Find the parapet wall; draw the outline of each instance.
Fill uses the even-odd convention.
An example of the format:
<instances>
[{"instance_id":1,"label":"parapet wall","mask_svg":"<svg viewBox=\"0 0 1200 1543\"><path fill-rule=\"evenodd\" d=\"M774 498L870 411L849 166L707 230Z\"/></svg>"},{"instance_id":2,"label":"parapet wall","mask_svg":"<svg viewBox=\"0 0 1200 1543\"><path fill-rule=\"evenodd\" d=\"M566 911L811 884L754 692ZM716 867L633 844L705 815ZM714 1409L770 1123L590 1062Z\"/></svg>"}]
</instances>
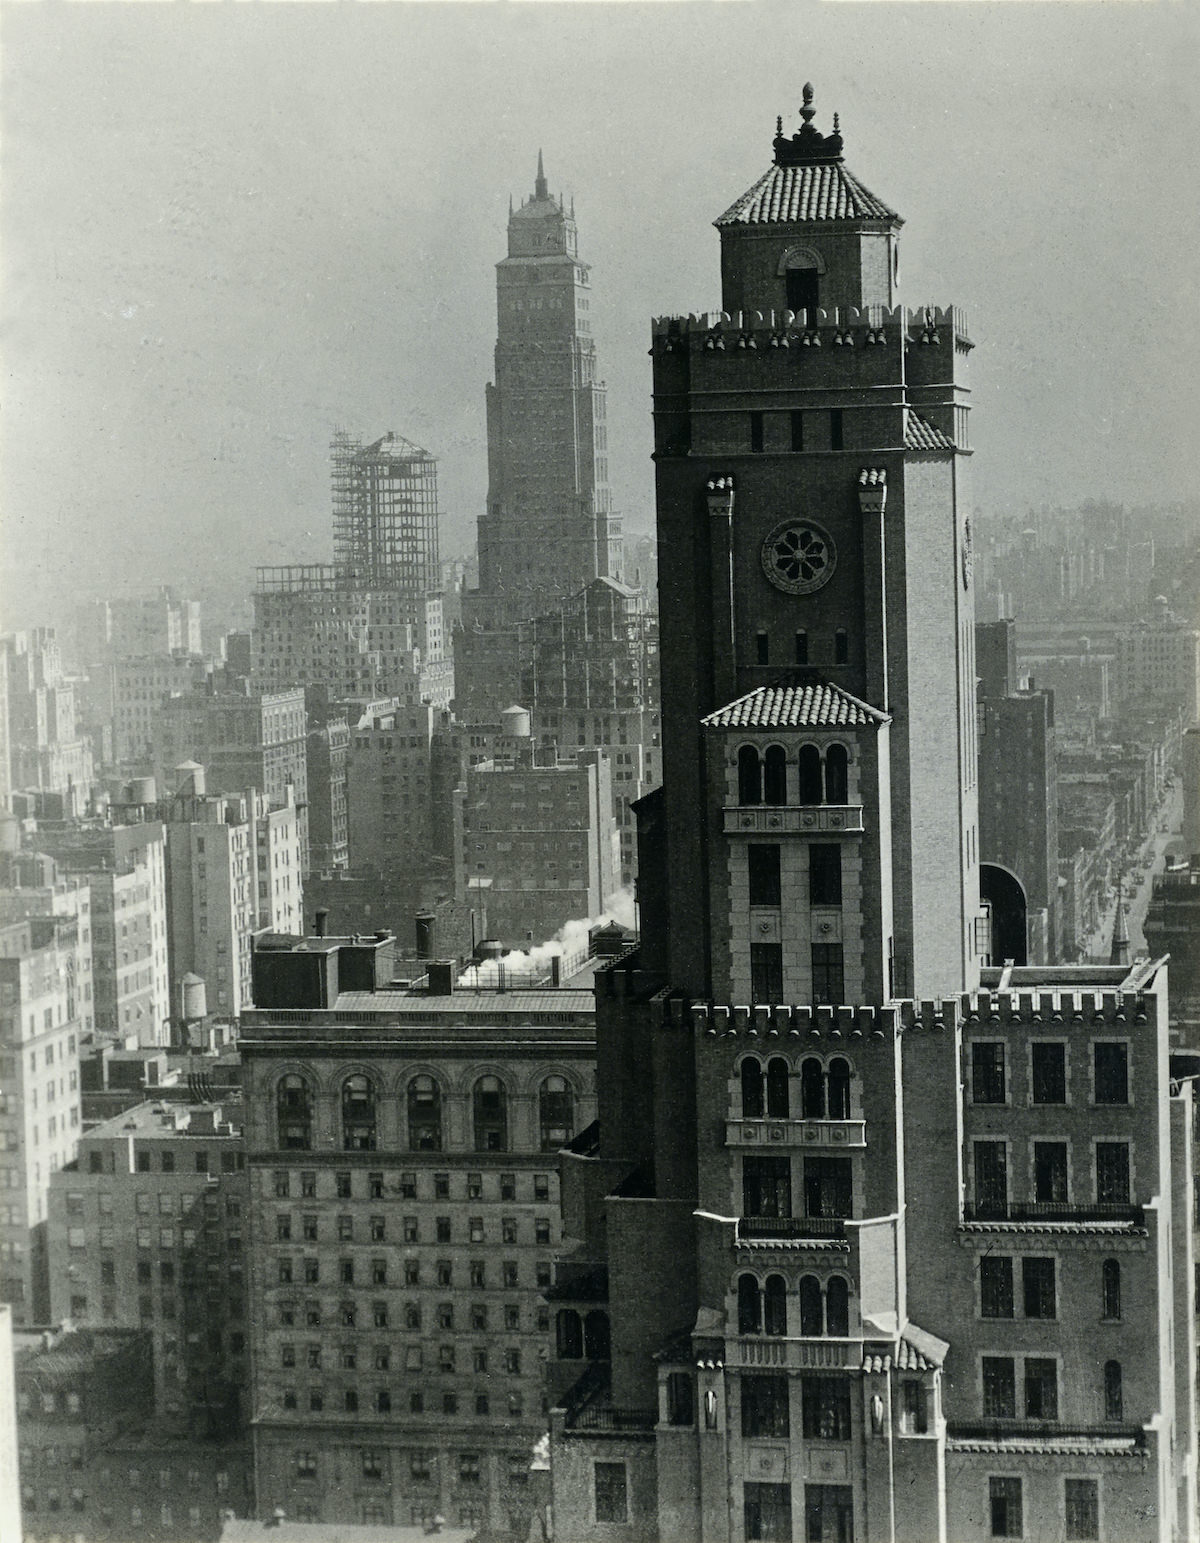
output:
<instances>
[{"instance_id":1,"label":"parapet wall","mask_svg":"<svg viewBox=\"0 0 1200 1543\"><path fill-rule=\"evenodd\" d=\"M669 339L688 339L693 345L713 349L762 346L765 333L768 346L852 346L858 341L870 345L898 341L902 332L907 342L932 346L951 340L961 347L971 348L964 312L958 307L888 307L880 305L859 309L855 307L816 309L816 325L809 325L805 315L788 310L717 312L655 317L652 322L652 334L659 347Z\"/></svg>"}]
</instances>

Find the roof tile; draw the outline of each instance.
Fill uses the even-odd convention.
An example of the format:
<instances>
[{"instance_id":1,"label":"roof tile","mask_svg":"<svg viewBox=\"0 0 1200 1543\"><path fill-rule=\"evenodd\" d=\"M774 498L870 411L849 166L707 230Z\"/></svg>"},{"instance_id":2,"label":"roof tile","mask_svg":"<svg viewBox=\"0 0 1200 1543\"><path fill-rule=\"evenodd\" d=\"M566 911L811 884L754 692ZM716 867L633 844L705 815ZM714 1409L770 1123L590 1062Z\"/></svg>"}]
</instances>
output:
<instances>
[{"instance_id":1,"label":"roof tile","mask_svg":"<svg viewBox=\"0 0 1200 1543\"><path fill-rule=\"evenodd\" d=\"M906 411L906 424L905 443L907 449L931 450L954 449L954 443L950 438L909 407Z\"/></svg>"},{"instance_id":2,"label":"roof tile","mask_svg":"<svg viewBox=\"0 0 1200 1543\"><path fill-rule=\"evenodd\" d=\"M715 728L782 728L787 727L832 728L876 725L890 721L889 716L830 683L818 680L799 683L780 682L759 687L704 718L703 726Z\"/></svg>"},{"instance_id":3,"label":"roof tile","mask_svg":"<svg viewBox=\"0 0 1200 1543\"><path fill-rule=\"evenodd\" d=\"M899 216L866 188L838 160L792 165L774 165L715 222L716 227L739 224L786 224L863 219L899 220Z\"/></svg>"}]
</instances>

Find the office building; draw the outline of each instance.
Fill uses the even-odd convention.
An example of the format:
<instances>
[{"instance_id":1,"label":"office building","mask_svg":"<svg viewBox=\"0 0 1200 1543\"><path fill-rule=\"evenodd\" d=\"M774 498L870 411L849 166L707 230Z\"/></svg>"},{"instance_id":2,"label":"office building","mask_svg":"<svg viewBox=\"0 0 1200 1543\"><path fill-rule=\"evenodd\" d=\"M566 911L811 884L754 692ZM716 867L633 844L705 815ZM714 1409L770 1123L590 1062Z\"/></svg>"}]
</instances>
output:
<instances>
[{"instance_id":1,"label":"office building","mask_svg":"<svg viewBox=\"0 0 1200 1543\"><path fill-rule=\"evenodd\" d=\"M0 640L0 650L5 656L6 741L8 750L10 789L59 794L66 817L82 816L86 808L94 776L91 741L77 731L74 685L64 676L57 638L52 628L13 633Z\"/></svg>"}]
</instances>

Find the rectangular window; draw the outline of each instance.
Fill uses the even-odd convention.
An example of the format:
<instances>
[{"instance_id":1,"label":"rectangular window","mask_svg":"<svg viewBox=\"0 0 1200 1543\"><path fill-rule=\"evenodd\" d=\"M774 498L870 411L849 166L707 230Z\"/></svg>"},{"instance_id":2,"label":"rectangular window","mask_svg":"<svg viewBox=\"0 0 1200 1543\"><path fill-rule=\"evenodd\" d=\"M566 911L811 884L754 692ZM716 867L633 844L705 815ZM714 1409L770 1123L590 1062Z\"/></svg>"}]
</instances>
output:
<instances>
[{"instance_id":1,"label":"rectangular window","mask_svg":"<svg viewBox=\"0 0 1200 1543\"><path fill-rule=\"evenodd\" d=\"M906 1379L901 1384L901 1433L909 1435L927 1434L927 1405L924 1386L917 1379Z\"/></svg>"},{"instance_id":2,"label":"rectangular window","mask_svg":"<svg viewBox=\"0 0 1200 1543\"><path fill-rule=\"evenodd\" d=\"M744 1535L748 1543L791 1543L793 1535L791 1513L791 1489L787 1483L766 1483L744 1482L743 1487ZM808 1528L808 1537L821 1537L825 1535ZM850 1537L849 1533L832 1533L828 1536Z\"/></svg>"},{"instance_id":3,"label":"rectangular window","mask_svg":"<svg viewBox=\"0 0 1200 1543\"><path fill-rule=\"evenodd\" d=\"M743 1214L748 1217L790 1217L792 1213L791 1196L790 1161L787 1157L745 1156L743 1160Z\"/></svg>"},{"instance_id":4,"label":"rectangular window","mask_svg":"<svg viewBox=\"0 0 1200 1543\"><path fill-rule=\"evenodd\" d=\"M852 1166L850 1158L805 1156L803 1160L805 1216L811 1218L847 1218L853 1215L852 1192Z\"/></svg>"},{"instance_id":5,"label":"rectangular window","mask_svg":"<svg viewBox=\"0 0 1200 1543\"><path fill-rule=\"evenodd\" d=\"M839 408L830 409L830 449L838 452L844 448L844 431L843 410Z\"/></svg>"},{"instance_id":6,"label":"rectangular window","mask_svg":"<svg viewBox=\"0 0 1200 1543\"><path fill-rule=\"evenodd\" d=\"M842 854L840 844L818 843L809 847L809 901L811 906L840 906L842 902Z\"/></svg>"},{"instance_id":7,"label":"rectangular window","mask_svg":"<svg viewBox=\"0 0 1200 1543\"><path fill-rule=\"evenodd\" d=\"M1130 1200L1129 1146L1124 1142L1097 1142L1095 1150L1096 1176L1096 1199L1100 1205L1128 1205Z\"/></svg>"},{"instance_id":8,"label":"rectangular window","mask_svg":"<svg viewBox=\"0 0 1200 1543\"><path fill-rule=\"evenodd\" d=\"M1057 1366L1055 1360L1039 1358L1027 1358L1024 1365L1025 1418L1046 1421L1053 1421L1058 1419L1057 1378Z\"/></svg>"},{"instance_id":9,"label":"rectangular window","mask_svg":"<svg viewBox=\"0 0 1200 1543\"><path fill-rule=\"evenodd\" d=\"M622 1462L596 1462L594 1469L594 1493L596 1521L600 1523L626 1523L628 1519L628 1507L626 1465Z\"/></svg>"},{"instance_id":10,"label":"rectangular window","mask_svg":"<svg viewBox=\"0 0 1200 1543\"><path fill-rule=\"evenodd\" d=\"M1128 1046L1123 1043L1097 1042L1094 1046L1094 1100L1096 1104L1123 1105L1128 1103Z\"/></svg>"},{"instance_id":11,"label":"rectangular window","mask_svg":"<svg viewBox=\"0 0 1200 1543\"><path fill-rule=\"evenodd\" d=\"M747 849L750 905L779 907L781 891L780 878L780 847L776 844L765 844L751 843Z\"/></svg>"},{"instance_id":12,"label":"rectangular window","mask_svg":"<svg viewBox=\"0 0 1200 1543\"><path fill-rule=\"evenodd\" d=\"M301 1198L316 1198L317 1187L316 1178L316 1173L312 1171L303 1171L300 1176Z\"/></svg>"},{"instance_id":13,"label":"rectangular window","mask_svg":"<svg viewBox=\"0 0 1200 1543\"><path fill-rule=\"evenodd\" d=\"M840 943L824 944L813 943L811 947L812 965L813 1003L817 1005L840 1005L844 999L843 960L843 948Z\"/></svg>"},{"instance_id":14,"label":"rectangular window","mask_svg":"<svg viewBox=\"0 0 1200 1543\"><path fill-rule=\"evenodd\" d=\"M799 666L808 666L808 635L806 630L796 631L794 643L795 664Z\"/></svg>"},{"instance_id":15,"label":"rectangular window","mask_svg":"<svg viewBox=\"0 0 1200 1543\"><path fill-rule=\"evenodd\" d=\"M1014 1316L1014 1303L1012 1258L1007 1256L983 1255L980 1261L981 1316L985 1318L1006 1319Z\"/></svg>"},{"instance_id":16,"label":"rectangular window","mask_svg":"<svg viewBox=\"0 0 1200 1543\"><path fill-rule=\"evenodd\" d=\"M1065 1142L1034 1142L1034 1179L1035 1201L1042 1204L1062 1204L1068 1201L1068 1176L1067 1147Z\"/></svg>"},{"instance_id":17,"label":"rectangular window","mask_svg":"<svg viewBox=\"0 0 1200 1543\"><path fill-rule=\"evenodd\" d=\"M1016 1418L1016 1405L1015 1366L1012 1357L984 1357L982 1361L983 1411L986 1418Z\"/></svg>"},{"instance_id":18,"label":"rectangular window","mask_svg":"<svg viewBox=\"0 0 1200 1543\"><path fill-rule=\"evenodd\" d=\"M686 1372L673 1372L668 1374L666 1387L667 1399L668 1424L677 1427L686 1427L694 1424L694 1396L692 1376Z\"/></svg>"},{"instance_id":19,"label":"rectangular window","mask_svg":"<svg viewBox=\"0 0 1200 1543\"><path fill-rule=\"evenodd\" d=\"M789 1384L786 1376L768 1375L746 1375L741 1378L741 1431L744 1438L768 1437L781 1438L789 1436Z\"/></svg>"},{"instance_id":20,"label":"rectangular window","mask_svg":"<svg viewBox=\"0 0 1200 1543\"><path fill-rule=\"evenodd\" d=\"M1032 1090L1032 1102L1036 1105L1052 1104L1057 1105L1066 1103L1066 1067L1065 1046L1060 1043L1034 1043L1031 1048Z\"/></svg>"},{"instance_id":21,"label":"rectangular window","mask_svg":"<svg viewBox=\"0 0 1200 1543\"><path fill-rule=\"evenodd\" d=\"M794 409L790 413L790 447L793 452L804 452L804 415L802 410Z\"/></svg>"},{"instance_id":22,"label":"rectangular window","mask_svg":"<svg viewBox=\"0 0 1200 1543\"><path fill-rule=\"evenodd\" d=\"M1024 1314L1026 1318L1052 1319L1056 1317L1056 1294L1055 1261L1053 1257L1027 1257L1022 1260L1022 1275Z\"/></svg>"},{"instance_id":23,"label":"rectangular window","mask_svg":"<svg viewBox=\"0 0 1200 1543\"><path fill-rule=\"evenodd\" d=\"M803 1435L806 1440L826 1440L847 1441L851 1439L851 1386L849 1378L832 1376L801 1376Z\"/></svg>"},{"instance_id":24,"label":"rectangular window","mask_svg":"<svg viewBox=\"0 0 1200 1543\"><path fill-rule=\"evenodd\" d=\"M769 652L769 634L765 631L759 631L756 635L756 663L761 666L768 665L770 661Z\"/></svg>"},{"instance_id":25,"label":"rectangular window","mask_svg":"<svg viewBox=\"0 0 1200 1543\"><path fill-rule=\"evenodd\" d=\"M763 411L750 411L749 417L750 441L750 448L752 452L759 453L763 451L764 445L764 416Z\"/></svg>"},{"instance_id":26,"label":"rectangular window","mask_svg":"<svg viewBox=\"0 0 1200 1543\"><path fill-rule=\"evenodd\" d=\"M1069 1543L1092 1543L1100 1538L1098 1481L1094 1479L1069 1479L1065 1479L1065 1536Z\"/></svg>"},{"instance_id":27,"label":"rectangular window","mask_svg":"<svg viewBox=\"0 0 1200 1543\"><path fill-rule=\"evenodd\" d=\"M1005 1060L1005 1045L1001 1042L974 1042L972 1046L972 1101L977 1104L1004 1104L1006 1097Z\"/></svg>"},{"instance_id":28,"label":"rectangular window","mask_svg":"<svg viewBox=\"0 0 1200 1543\"><path fill-rule=\"evenodd\" d=\"M783 999L782 945L775 943L751 943L750 952L751 974L751 995L754 1003L775 1004Z\"/></svg>"},{"instance_id":29,"label":"rectangular window","mask_svg":"<svg viewBox=\"0 0 1200 1543\"><path fill-rule=\"evenodd\" d=\"M990 1530L992 1538L1021 1538L1023 1533L1022 1491L1021 1478L992 1476L989 1481Z\"/></svg>"},{"instance_id":30,"label":"rectangular window","mask_svg":"<svg viewBox=\"0 0 1200 1543\"><path fill-rule=\"evenodd\" d=\"M352 1175L348 1172L338 1172L335 1176L335 1190L337 1198L352 1198Z\"/></svg>"}]
</instances>

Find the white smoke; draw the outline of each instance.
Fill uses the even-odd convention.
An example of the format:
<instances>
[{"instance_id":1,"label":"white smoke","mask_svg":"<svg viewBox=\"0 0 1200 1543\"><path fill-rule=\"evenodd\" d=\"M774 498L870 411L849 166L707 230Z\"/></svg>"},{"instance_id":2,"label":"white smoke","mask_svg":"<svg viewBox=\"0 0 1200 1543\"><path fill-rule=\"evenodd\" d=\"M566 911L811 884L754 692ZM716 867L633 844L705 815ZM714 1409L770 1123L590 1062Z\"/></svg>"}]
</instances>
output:
<instances>
[{"instance_id":1,"label":"white smoke","mask_svg":"<svg viewBox=\"0 0 1200 1543\"><path fill-rule=\"evenodd\" d=\"M548 975L553 957L574 958L587 956L591 930L612 920L629 929L634 928L635 904L632 888L624 887L609 895L601 912L593 917L570 919L550 939L524 950L511 950L498 959L484 960L464 971L461 980L465 986L493 986L498 984L502 973L506 985L511 987Z\"/></svg>"}]
</instances>

